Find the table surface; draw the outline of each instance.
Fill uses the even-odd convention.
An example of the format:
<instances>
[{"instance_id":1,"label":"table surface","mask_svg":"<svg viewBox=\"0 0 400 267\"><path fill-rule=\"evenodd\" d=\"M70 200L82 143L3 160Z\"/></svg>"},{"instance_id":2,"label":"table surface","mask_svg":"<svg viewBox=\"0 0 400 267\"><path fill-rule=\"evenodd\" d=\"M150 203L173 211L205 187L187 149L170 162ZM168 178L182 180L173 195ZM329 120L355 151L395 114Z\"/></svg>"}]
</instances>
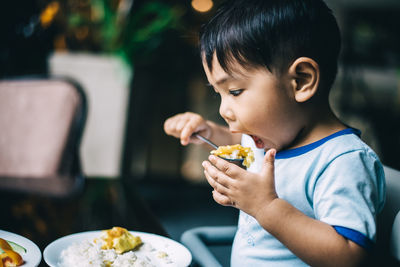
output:
<instances>
[{"instance_id":1,"label":"table surface","mask_svg":"<svg viewBox=\"0 0 400 267\"><path fill-rule=\"evenodd\" d=\"M149 208L147 204L142 198L136 188L135 183L119 179L108 180L110 179L91 178L86 180L84 191L80 194L70 199L56 199L48 197L1 192L0 197L4 219L0 220L0 229L22 235L37 244L42 252L47 245L60 237L74 233L87 231L108 229L114 226L120 226L132 230L152 233L164 236L168 236L158 219ZM42 258L41 266L46 266Z\"/></svg>"}]
</instances>

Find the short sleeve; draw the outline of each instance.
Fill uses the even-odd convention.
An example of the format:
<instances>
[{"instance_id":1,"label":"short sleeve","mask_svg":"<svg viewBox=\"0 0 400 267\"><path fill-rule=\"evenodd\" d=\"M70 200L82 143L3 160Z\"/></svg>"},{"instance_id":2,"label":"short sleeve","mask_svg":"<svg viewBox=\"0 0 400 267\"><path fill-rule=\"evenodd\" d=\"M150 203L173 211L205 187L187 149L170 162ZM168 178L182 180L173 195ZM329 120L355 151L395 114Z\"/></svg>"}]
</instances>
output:
<instances>
[{"instance_id":1,"label":"short sleeve","mask_svg":"<svg viewBox=\"0 0 400 267\"><path fill-rule=\"evenodd\" d=\"M331 225L341 234L348 238L345 233L355 233L358 238L364 236L370 241L374 241L376 236L376 217L383 207L385 199L385 185L384 174L382 165L377 157L372 151L360 149L342 154L334 158L321 173L316 183L313 198L315 217L319 220ZM361 245L357 240L352 240L358 243Z\"/></svg>"}]
</instances>

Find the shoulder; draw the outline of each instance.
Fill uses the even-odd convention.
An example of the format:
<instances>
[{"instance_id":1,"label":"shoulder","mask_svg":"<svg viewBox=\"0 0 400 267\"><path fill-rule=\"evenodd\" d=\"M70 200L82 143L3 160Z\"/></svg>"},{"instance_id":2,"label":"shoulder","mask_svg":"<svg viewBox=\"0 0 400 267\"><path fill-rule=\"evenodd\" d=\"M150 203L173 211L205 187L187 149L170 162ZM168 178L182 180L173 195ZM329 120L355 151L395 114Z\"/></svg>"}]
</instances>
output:
<instances>
[{"instance_id":1,"label":"shoulder","mask_svg":"<svg viewBox=\"0 0 400 267\"><path fill-rule=\"evenodd\" d=\"M328 141L320 147L320 153L325 155L333 160L337 157L345 156L349 157L353 156L357 158L360 157L366 160L379 161L379 158L375 152L364 142L360 138L360 137L354 134L349 134L345 135L341 135Z\"/></svg>"},{"instance_id":2,"label":"shoulder","mask_svg":"<svg viewBox=\"0 0 400 267\"><path fill-rule=\"evenodd\" d=\"M361 190L368 194L372 192L377 203L381 204L384 197L385 185L385 179L383 167L377 155L366 143L362 141L358 135L349 131L330 136L315 143L308 147L307 150L303 148L303 153L296 156L288 157L283 160L282 168L286 170L290 169L294 169L297 173L301 171L304 174L309 195L313 195L317 191L325 195L327 191L342 192L352 192Z\"/></svg>"},{"instance_id":3,"label":"shoulder","mask_svg":"<svg viewBox=\"0 0 400 267\"><path fill-rule=\"evenodd\" d=\"M334 173L347 173L348 175L352 173L370 173L374 176L381 176L384 174L383 167L377 154L364 142L360 138L360 137L354 134L347 134L339 136L328 141L322 145L315 152L321 160L325 162L325 169L329 170L334 169Z\"/></svg>"},{"instance_id":4,"label":"shoulder","mask_svg":"<svg viewBox=\"0 0 400 267\"><path fill-rule=\"evenodd\" d=\"M377 154L364 142L356 135L352 134L340 136L331 140L321 147L320 154L321 158L325 160L325 172L344 173L348 176L354 176L353 179L357 179L361 173L364 178L366 176L371 178L369 179L375 180L375 183L380 183L380 180L384 180L384 173L382 164Z\"/></svg>"},{"instance_id":5,"label":"shoulder","mask_svg":"<svg viewBox=\"0 0 400 267\"><path fill-rule=\"evenodd\" d=\"M327 143L322 147L320 152L325 160L319 174L319 178L316 180L318 188L323 192L334 191L338 194L350 194L354 199L354 194L360 194L371 199L378 211L382 209L385 196L385 176L383 166L375 152L356 135L345 135L334 139Z\"/></svg>"}]
</instances>

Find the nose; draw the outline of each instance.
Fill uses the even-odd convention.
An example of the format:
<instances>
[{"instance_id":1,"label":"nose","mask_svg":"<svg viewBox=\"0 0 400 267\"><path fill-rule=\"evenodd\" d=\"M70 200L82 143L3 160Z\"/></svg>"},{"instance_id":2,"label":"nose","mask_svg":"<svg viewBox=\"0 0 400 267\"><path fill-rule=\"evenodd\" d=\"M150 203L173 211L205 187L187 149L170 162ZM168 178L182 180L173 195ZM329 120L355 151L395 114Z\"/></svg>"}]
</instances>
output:
<instances>
[{"instance_id":1,"label":"nose","mask_svg":"<svg viewBox=\"0 0 400 267\"><path fill-rule=\"evenodd\" d=\"M235 116L234 113L231 108L228 102L222 99L221 102L219 110L220 115L222 116L227 123L231 122L235 120Z\"/></svg>"}]
</instances>

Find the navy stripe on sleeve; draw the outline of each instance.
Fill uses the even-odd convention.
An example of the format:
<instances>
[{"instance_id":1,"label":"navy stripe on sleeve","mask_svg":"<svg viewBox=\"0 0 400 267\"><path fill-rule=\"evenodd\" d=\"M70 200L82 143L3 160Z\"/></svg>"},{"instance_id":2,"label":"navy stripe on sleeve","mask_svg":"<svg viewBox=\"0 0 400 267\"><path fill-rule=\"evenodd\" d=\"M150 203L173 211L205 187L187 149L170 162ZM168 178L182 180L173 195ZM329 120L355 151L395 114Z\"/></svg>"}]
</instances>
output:
<instances>
[{"instance_id":1,"label":"navy stripe on sleeve","mask_svg":"<svg viewBox=\"0 0 400 267\"><path fill-rule=\"evenodd\" d=\"M371 251L372 250L374 246L374 242L372 241L363 234L359 232L352 229L340 226L333 226L336 231L341 235L347 239L348 239L354 242L369 251Z\"/></svg>"}]
</instances>

